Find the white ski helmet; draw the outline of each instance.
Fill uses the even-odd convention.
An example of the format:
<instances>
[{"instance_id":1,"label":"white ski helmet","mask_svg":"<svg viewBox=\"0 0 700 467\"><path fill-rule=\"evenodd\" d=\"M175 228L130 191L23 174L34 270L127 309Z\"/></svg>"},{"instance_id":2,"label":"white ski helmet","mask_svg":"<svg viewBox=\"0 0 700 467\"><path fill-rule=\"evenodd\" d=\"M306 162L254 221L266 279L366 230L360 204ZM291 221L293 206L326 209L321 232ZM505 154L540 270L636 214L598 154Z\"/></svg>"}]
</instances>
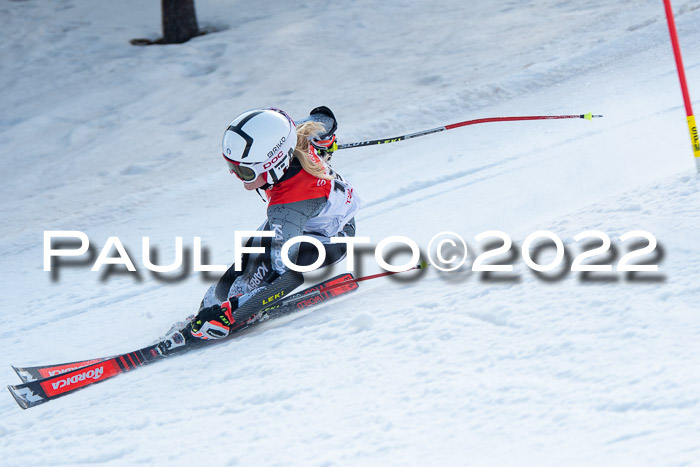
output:
<instances>
[{"instance_id":1,"label":"white ski helmet","mask_svg":"<svg viewBox=\"0 0 700 467\"><path fill-rule=\"evenodd\" d=\"M249 110L240 115L232 121L224 134L222 143L223 149L223 155L229 167L230 172L236 174L243 182L253 182L260 174L264 174L265 181L271 185L277 182L284 174L290 166L291 159L297 140L295 123L286 113L278 109L270 108Z\"/></svg>"}]
</instances>

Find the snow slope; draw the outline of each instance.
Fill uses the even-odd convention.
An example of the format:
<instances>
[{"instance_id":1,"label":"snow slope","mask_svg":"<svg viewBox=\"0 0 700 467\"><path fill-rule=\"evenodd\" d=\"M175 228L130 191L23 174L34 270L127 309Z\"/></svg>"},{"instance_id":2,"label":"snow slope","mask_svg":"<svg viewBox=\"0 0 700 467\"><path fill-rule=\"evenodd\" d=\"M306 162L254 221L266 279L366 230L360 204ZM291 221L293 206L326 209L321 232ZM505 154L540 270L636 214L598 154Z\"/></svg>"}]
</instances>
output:
<instances>
[{"instance_id":1,"label":"snow slope","mask_svg":"<svg viewBox=\"0 0 700 467\"><path fill-rule=\"evenodd\" d=\"M354 297L289 320L272 321L227 344L154 365L24 412L8 394L0 400L0 452L6 465L167 463L181 465L205 461L233 465L426 465L695 464L700 456L700 320L698 316L700 196L661 2L449 1L436 3L351 1L336 5L313 0L294 6L281 2L197 1L199 24L219 30L178 46L132 47L129 38L157 37L160 18L157 2L29 1L0 2L0 80L1 216L0 308L5 325L0 333L0 376L7 385L17 381L9 366L76 360L131 350L150 343L176 321L193 312L212 278L191 274L169 282L140 268L140 275L90 273L91 262L61 270L56 280L42 268L44 230L86 231L98 253L108 236L118 236L139 266L142 236L150 236L164 264L174 258L174 236L182 236L189 249L199 235L216 265L232 261L233 231L257 228L266 206L229 175L219 155L221 134L231 118L251 107L274 105L300 117L317 105L329 105L338 116L340 142L392 136L478 117L595 112L604 119L483 124L386 146L347 150L334 156L334 166L354 183L365 203L357 224L375 243L388 235L407 235L426 248L432 235L448 229L464 236L472 252L481 250L473 236L490 229L505 230L519 247L530 232L554 230L577 253L571 237L590 228L606 232L622 252L621 234L639 228L655 234L663 252L659 274L637 281L620 274L585 281L576 272L545 281L516 260L513 281L490 281L465 269L451 274L431 270L411 281L380 280L366 283ZM674 6L692 97L700 88L700 0L676 0ZM370 258L364 258L362 273L378 270Z\"/></svg>"}]
</instances>

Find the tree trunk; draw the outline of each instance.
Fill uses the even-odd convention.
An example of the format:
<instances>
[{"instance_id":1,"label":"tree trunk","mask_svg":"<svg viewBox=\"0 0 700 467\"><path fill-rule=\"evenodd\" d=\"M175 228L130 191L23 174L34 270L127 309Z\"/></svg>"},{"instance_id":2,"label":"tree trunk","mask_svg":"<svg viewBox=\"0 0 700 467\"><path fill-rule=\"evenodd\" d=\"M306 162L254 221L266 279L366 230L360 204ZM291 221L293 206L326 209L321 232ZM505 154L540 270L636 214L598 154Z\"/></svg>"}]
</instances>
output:
<instances>
[{"instance_id":1,"label":"tree trunk","mask_svg":"<svg viewBox=\"0 0 700 467\"><path fill-rule=\"evenodd\" d=\"M195 11L194 0L161 0L162 14L163 38L163 43L181 43L185 42L199 34Z\"/></svg>"}]
</instances>

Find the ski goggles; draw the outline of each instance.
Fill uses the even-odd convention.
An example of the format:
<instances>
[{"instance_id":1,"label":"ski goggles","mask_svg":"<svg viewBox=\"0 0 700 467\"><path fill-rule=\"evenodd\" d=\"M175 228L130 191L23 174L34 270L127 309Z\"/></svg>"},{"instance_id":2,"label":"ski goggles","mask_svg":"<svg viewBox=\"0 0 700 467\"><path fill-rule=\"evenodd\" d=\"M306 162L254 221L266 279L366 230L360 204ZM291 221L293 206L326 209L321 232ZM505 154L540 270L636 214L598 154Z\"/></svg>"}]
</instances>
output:
<instances>
[{"instance_id":1,"label":"ski goggles","mask_svg":"<svg viewBox=\"0 0 700 467\"><path fill-rule=\"evenodd\" d=\"M262 163L259 163L251 165L243 165L239 162L236 162L229 159L223 154L222 154L228 165L230 173L234 174L241 180L245 182L251 182L255 180L260 174L264 172Z\"/></svg>"}]
</instances>

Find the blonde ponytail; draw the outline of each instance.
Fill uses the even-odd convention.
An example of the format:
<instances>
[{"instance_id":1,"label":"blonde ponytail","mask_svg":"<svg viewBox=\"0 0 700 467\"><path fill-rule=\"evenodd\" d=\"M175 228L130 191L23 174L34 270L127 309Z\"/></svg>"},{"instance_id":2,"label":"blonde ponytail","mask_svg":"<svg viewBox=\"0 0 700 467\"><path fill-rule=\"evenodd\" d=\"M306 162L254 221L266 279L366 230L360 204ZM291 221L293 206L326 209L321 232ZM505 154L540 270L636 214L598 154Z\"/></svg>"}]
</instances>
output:
<instances>
[{"instance_id":1,"label":"blonde ponytail","mask_svg":"<svg viewBox=\"0 0 700 467\"><path fill-rule=\"evenodd\" d=\"M303 169L308 173L313 176L320 179L331 180L334 178L326 173L323 162L316 162L309 153L309 139L322 133L326 129L318 122L309 121L302 124L297 127L297 143L292 157L299 159Z\"/></svg>"}]
</instances>

